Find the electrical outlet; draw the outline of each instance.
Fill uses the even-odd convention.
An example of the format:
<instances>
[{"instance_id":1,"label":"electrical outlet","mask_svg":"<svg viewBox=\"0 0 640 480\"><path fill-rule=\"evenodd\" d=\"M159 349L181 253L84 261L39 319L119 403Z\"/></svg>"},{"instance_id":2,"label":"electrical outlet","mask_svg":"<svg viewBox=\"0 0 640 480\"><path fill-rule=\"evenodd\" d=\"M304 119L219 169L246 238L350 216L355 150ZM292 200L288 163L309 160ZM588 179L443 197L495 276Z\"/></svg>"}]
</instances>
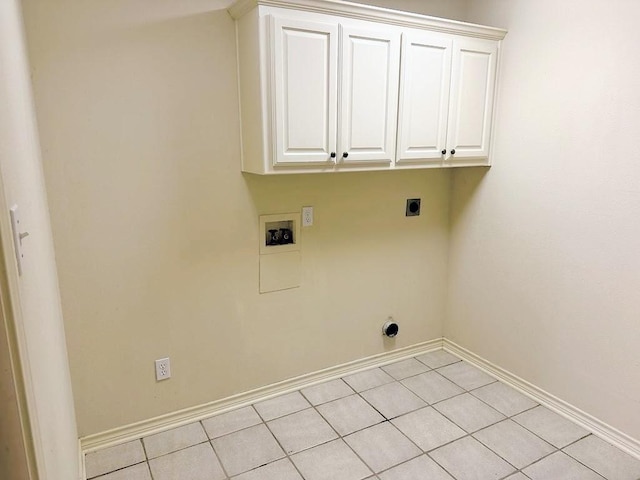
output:
<instances>
[{"instance_id":1,"label":"electrical outlet","mask_svg":"<svg viewBox=\"0 0 640 480\"><path fill-rule=\"evenodd\" d=\"M170 360L167 356L167 358L159 359L155 361L156 380L159 381L171 378Z\"/></svg>"},{"instance_id":2,"label":"electrical outlet","mask_svg":"<svg viewBox=\"0 0 640 480\"><path fill-rule=\"evenodd\" d=\"M305 227L312 226L313 224L313 208L312 206L308 206L306 207L302 207L302 226Z\"/></svg>"}]
</instances>

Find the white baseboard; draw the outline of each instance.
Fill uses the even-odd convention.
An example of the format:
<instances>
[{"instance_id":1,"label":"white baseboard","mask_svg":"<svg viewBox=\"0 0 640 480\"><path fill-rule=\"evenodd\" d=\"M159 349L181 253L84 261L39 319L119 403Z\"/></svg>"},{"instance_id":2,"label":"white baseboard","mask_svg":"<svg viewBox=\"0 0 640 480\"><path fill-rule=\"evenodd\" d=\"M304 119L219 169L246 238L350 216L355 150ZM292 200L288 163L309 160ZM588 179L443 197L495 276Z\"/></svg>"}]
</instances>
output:
<instances>
[{"instance_id":1,"label":"white baseboard","mask_svg":"<svg viewBox=\"0 0 640 480\"><path fill-rule=\"evenodd\" d=\"M640 460L640 441L629 436L568 403L447 339L439 338L430 341L368 357L307 374L212 402L182 410L85 437L80 439L81 469L81 478L85 479L84 472L84 454L165 431L273 397L371 368L382 366L390 363L442 348L458 356L550 409L567 418L615 446Z\"/></svg>"},{"instance_id":2,"label":"white baseboard","mask_svg":"<svg viewBox=\"0 0 640 480\"><path fill-rule=\"evenodd\" d=\"M86 468L84 454L81 441L79 438L78 442L79 464L79 475L78 479L81 480L85 480L86 478Z\"/></svg>"},{"instance_id":3,"label":"white baseboard","mask_svg":"<svg viewBox=\"0 0 640 480\"><path fill-rule=\"evenodd\" d=\"M81 450L82 454L123 443L201 420L220 413L245 406L277 396L330 380L371 368L385 365L400 360L442 348L443 338L438 338L433 340L375 355L329 368L296 377L280 382L212 402L174 412L100 433L87 436L80 439Z\"/></svg>"},{"instance_id":4,"label":"white baseboard","mask_svg":"<svg viewBox=\"0 0 640 480\"><path fill-rule=\"evenodd\" d=\"M640 459L640 440L633 438L570 404L498 366L447 339L443 339L443 348L448 351L458 356L524 394L546 407L572 421L606 441L636 458Z\"/></svg>"}]
</instances>

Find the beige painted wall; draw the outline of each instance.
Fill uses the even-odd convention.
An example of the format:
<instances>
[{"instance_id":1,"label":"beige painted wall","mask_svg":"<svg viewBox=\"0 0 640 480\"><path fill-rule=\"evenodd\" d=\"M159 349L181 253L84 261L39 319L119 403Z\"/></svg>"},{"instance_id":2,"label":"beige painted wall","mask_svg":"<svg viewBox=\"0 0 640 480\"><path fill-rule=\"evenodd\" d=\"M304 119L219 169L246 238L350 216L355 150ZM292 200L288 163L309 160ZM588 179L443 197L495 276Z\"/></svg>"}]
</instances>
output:
<instances>
[{"instance_id":1,"label":"beige painted wall","mask_svg":"<svg viewBox=\"0 0 640 480\"><path fill-rule=\"evenodd\" d=\"M38 480L74 479L79 477L78 441L57 278L52 236L29 73L21 9L19 0L0 1L0 242L3 259L0 263L0 280L6 330L0 333L10 345L17 399L25 418L22 430L27 434L27 449L30 469L37 470ZM18 205L21 219L21 232L30 232L23 242L23 275L18 276L9 217L9 206ZM23 473L16 471L7 477L0 474L2 478L28 478ZM0 363L6 369L6 358ZM7 352L2 344L3 356Z\"/></svg>"},{"instance_id":2,"label":"beige painted wall","mask_svg":"<svg viewBox=\"0 0 640 480\"><path fill-rule=\"evenodd\" d=\"M25 12L37 110L52 219L79 432L83 436L213 400L304 373L441 336L445 302L448 231L449 173L442 171L362 173L264 178L240 174L238 109L234 25L220 1L130 0L125 1L25 0ZM315 226L302 231L303 287L265 295L258 295L258 215L299 210L304 204L315 206ZM392 314L402 327L396 342L384 345L379 327ZM153 360L171 356L173 379L160 383L154 381ZM461 18L466 2L435 2L435 14ZM405 199L422 197L423 214L412 219L404 216Z\"/></svg>"},{"instance_id":3,"label":"beige painted wall","mask_svg":"<svg viewBox=\"0 0 640 480\"><path fill-rule=\"evenodd\" d=\"M495 24L509 29L504 45L494 167L483 177L474 171L457 171L453 177L452 232L448 316L444 333L453 340L634 437L640 439L640 330L638 320L640 296L640 183L640 155L634 147L640 130L640 61L638 56L640 3L635 1L486 0L470 2L470 21Z\"/></svg>"}]
</instances>

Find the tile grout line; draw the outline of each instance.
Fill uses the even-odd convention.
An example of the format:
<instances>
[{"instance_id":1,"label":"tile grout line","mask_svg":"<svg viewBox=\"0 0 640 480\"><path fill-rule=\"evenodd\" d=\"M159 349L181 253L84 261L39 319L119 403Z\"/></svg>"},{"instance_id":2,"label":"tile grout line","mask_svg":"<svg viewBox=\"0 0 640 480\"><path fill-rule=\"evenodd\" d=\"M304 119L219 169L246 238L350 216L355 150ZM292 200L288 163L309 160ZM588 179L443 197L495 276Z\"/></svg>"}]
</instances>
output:
<instances>
[{"instance_id":1,"label":"tile grout line","mask_svg":"<svg viewBox=\"0 0 640 480\"><path fill-rule=\"evenodd\" d=\"M500 380L496 378L496 381L483 385L474 388L469 390L462 388L466 391L451 398L468 393L472 395L472 396L504 416L505 418L499 421L484 427L449 443L452 443L468 436L471 437L487 448L493 453L513 467L516 468L516 472L513 472L504 477L505 479L516 473L521 473L526 476L523 471L525 469L535 464L556 453L563 453L603 478L606 478L598 473L598 472L576 459L568 453L564 451L564 449L594 434L589 432L585 435L577 439L562 447L558 447L552 444L534 432L530 430L525 426L513 419L515 417L539 407L546 408L536 402L534 406L512 415L508 416L499 411L482 399L475 396L472 392L488 385L492 385ZM511 420L524 429L542 441L551 446L554 450L525 466L521 468L518 468L499 454L488 445L485 444L479 439L474 436L477 433L507 420ZM440 413L446 418L461 428L463 428L442 412L436 409ZM450 381L453 381L442 374L435 369L434 371ZM444 444L431 450L430 453L446 445ZM446 399L435 403L430 406L449 400L450 399Z\"/></svg>"},{"instance_id":2,"label":"tile grout line","mask_svg":"<svg viewBox=\"0 0 640 480\"><path fill-rule=\"evenodd\" d=\"M464 393L468 393L472 395L472 396L504 416L505 418L499 421L492 424L488 425L465 436L453 441L448 443L452 443L463 438L467 436L471 437L487 448L493 453L506 462L516 468L516 472L512 472L503 478L507 478L515 473L520 473L524 474L523 470L535 464L556 453L561 452L569 455L563 451L563 448L578 442L592 434L590 433L578 439L563 447L557 447L526 427L512 418L532 410L538 407L543 407L539 403L529 408L515 414L508 416L499 411L494 407L486 402L482 399L475 396L472 392L479 389L492 384L499 382L499 379L496 379L496 381L488 383L489 384L482 385L470 390L465 390L465 392L455 396L463 395ZM554 450L540 458L521 468L518 468L510 462L504 458L497 452L490 447L474 436L477 433L481 431L489 428L502 422L507 420L511 420L521 427L542 441L551 446ZM447 417L444 413L437 410L440 413L446 418L461 428L463 428L451 419ZM436 403L441 403L450 399L446 399ZM442 375L439 371L438 373L449 380L453 381ZM435 449L431 450L431 452L443 446L438 447ZM596 473L594 470L585 465L588 468ZM577 459L574 459L580 463Z\"/></svg>"},{"instance_id":3,"label":"tile grout line","mask_svg":"<svg viewBox=\"0 0 640 480\"><path fill-rule=\"evenodd\" d=\"M237 477L256 470L270 464L287 458L301 476L304 478L295 465L286 450L271 430L267 422L264 418L254 406L256 404L247 405L256 413L261 422L215 437L209 438L212 448L222 467L227 479L233 478L228 473L213 444L213 441L260 425L264 425L271 436L276 442L281 449L285 456L257 466L245 471L239 473L233 476ZM276 417L268 421L276 420L304 411L311 409L308 406L307 408ZM205 433L208 435L205 428Z\"/></svg>"},{"instance_id":4,"label":"tile grout line","mask_svg":"<svg viewBox=\"0 0 640 480\"><path fill-rule=\"evenodd\" d=\"M585 439L594 434L589 432L566 445L562 447L558 447L545 439L525 426L519 423L519 422L513 418L519 415L533 410L538 407L547 408L539 404L515 415L508 418L536 437L552 446L556 450L522 468L522 470L531 466L554 454L559 452L563 453L595 473L604 478L604 477L594 470L573 457L568 453L564 451L564 449Z\"/></svg>"},{"instance_id":5,"label":"tile grout line","mask_svg":"<svg viewBox=\"0 0 640 480\"><path fill-rule=\"evenodd\" d=\"M285 456L281 458L253 468L244 472L239 473L238 475L242 475L280 460L287 459L298 473L303 480L306 479L291 457L297 454L308 451L314 448L330 443L334 441L341 440L350 448L348 444L343 439L343 438L322 415L303 393L301 390L297 390L309 404L309 406L303 409L273 418L267 421L254 407L254 404L250 405L258 415L264 425L283 452ZM281 442L272 431L268 423L298 413L314 409L321 419L327 423L337 436L337 438L333 438L315 445L296 452L288 453L286 449ZM374 475L376 475L367 464L358 456L356 452L353 452ZM332 402L331 401L318 404L320 405ZM237 432L230 432L228 435L232 434ZM244 430L252 427L246 427ZM365 479L370 477L369 474ZM229 480L232 477L228 476ZM345 396L340 398L346 398ZM339 398L334 400L339 400Z\"/></svg>"},{"instance_id":6,"label":"tile grout line","mask_svg":"<svg viewBox=\"0 0 640 480\"><path fill-rule=\"evenodd\" d=\"M555 451L548 454L533 462L522 469L523 470L532 466L557 453L561 453L565 455L571 459L575 461L597 475L599 477L604 480L608 479L587 465L584 464L567 453L563 451L563 449L555 447L556 449ZM571 445L580 441L594 434L589 431L588 435L584 436L568 445L567 446ZM523 471L522 473L526 475Z\"/></svg>"},{"instance_id":7,"label":"tile grout line","mask_svg":"<svg viewBox=\"0 0 640 480\"><path fill-rule=\"evenodd\" d=\"M314 408L318 414L330 427L338 436L338 440L341 440L354 455L362 462L365 467L369 469L373 476L377 476L376 472L364 460L351 446L337 430L331 424L317 409L317 406L312 404L312 408ZM345 381L346 384L355 391L355 389ZM363 477L366 479L370 478L372 476L367 474L367 477ZM355 392L356 395L360 396L358 392ZM364 428L369 428L368 426ZM363 399L365 402L367 401ZM303 478L304 480L304 475Z\"/></svg>"},{"instance_id":8,"label":"tile grout line","mask_svg":"<svg viewBox=\"0 0 640 480\"><path fill-rule=\"evenodd\" d=\"M280 447L285 455L286 456L282 458L287 458L292 464L298 473L304 478L304 477L295 464L291 458L291 455L297 454L325 444L337 440L342 440L356 456L356 457L360 459L374 475L386 471L376 472L370 467L368 465L353 449L350 444L343 439L350 435L352 435L367 428L387 422L391 423L392 427L394 428L405 438L412 444L416 446L421 453L417 456L420 456L425 453L415 443L396 427L391 422L392 418L388 418L380 412L363 397L362 397L361 393L377 388L381 386L388 385L395 383L400 383L403 387L405 386L401 384L401 380L397 379L393 376L393 381L374 387L370 389L366 389L361 392L355 392L355 394L363 400L366 404L371 406L375 411L379 413L384 420L381 422L365 427L364 428L350 433L344 436L340 435L335 429L324 417L318 410L316 406L324 404L322 403L315 405L303 394L301 390L296 391L308 402L309 407L303 409L298 411L299 412L294 412L271 419L268 421L258 412L257 413L260 419L262 424L264 424L271 435ZM277 420L309 409L313 409L329 426L337 436L337 438L332 439L314 446L289 454L280 441L275 435L269 426L268 422ZM197 443L183 448L172 451L154 458L159 458L163 456L169 455L204 443L210 443L215 456L219 463L224 473L227 478L231 478L219 457L213 445L213 439L209 438L209 436L201 421L196 423L198 423L203 430L207 438L208 439L204 442ZM239 475L252 471L274 462L269 462L265 464L257 466L256 467L245 472L240 472ZM147 462L147 464L150 460L147 454L143 439L139 439L141 441ZM389 467L389 469L393 468L397 466L417 458L418 457L414 457L398 464ZM429 406L429 402L424 402L426 403L425 407L420 408L425 408ZM402 414L404 415L412 412L406 412ZM257 410L252 405L253 411ZM151 476L150 466L149 464L148 466ZM385 371L386 374L392 376L387 372ZM236 433L234 432L230 432L229 434ZM465 390L461 395L467 391ZM401 414L397 417L403 416ZM348 383L347 385L352 388ZM425 371L420 373L426 373ZM245 428L251 428L250 426ZM329 402L323 402L326 403L331 403ZM340 398L334 400L339 400Z\"/></svg>"},{"instance_id":9,"label":"tile grout line","mask_svg":"<svg viewBox=\"0 0 640 480\"><path fill-rule=\"evenodd\" d=\"M507 478L512 475L519 472L522 473L521 470L480 440L475 437L474 434L510 419L516 415L508 416L501 412L491 405L472 394L473 391L495 383L500 381L491 376L495 380L482 385L469 389L458 384L437 370L460 362L453 362L431 370L463 389L463 392L431 404L427 402L430 407L434 409L445 418L463 430L467 434L425 452L433 461L454 478L456 477L450 472L433 457L431 453L445 446L461 440L465 438L470 438L476 441L510 466L516 470L509 473L503 478ZM466 394L468 394L499 414L503 417L499 420L472 432L469 432L439 409L435 408L435 405ZM548 455L555 453L559 449L552 445L555 450ZM474 366L467 363L471 367L475 368ZM530 408L535 408L538 404ZM523 411L516 414L525 413ZM544 439L540 439L547 443Z\"/></svg>"},{"instance_id":10,"label":"tile grout line","mask_svg":"<svg viewBox=\"0 0 640 480\"><path fill-rule=\"evenodd\" d=\"M269 432L278 444L282 450L285 455L285 457L291 464L298 473L303 480L306 480L303 474L290 456L300 452L309 450L316 447L311 447L291 454L289 454L280 441L269 427L268 423L265 421L265 425ZM306 397L298 390L305 400L310 404L311 408L306 408L297 412L293 412L293 413L272 419L271 421L291 415L304 411L309 410L313 407ZM324 445L336 439L333 439L326 442L323 442L317 446Z\"/></svg>"},{"instance_id":11,"label":"tile grout line","mask_svg":"<svg viewBox=\"0 0 640 480\"><path fill-rule=\"evenodd\" d=\"M208 443L209 443L211 447L215 457L217 460L225 476L225 479L229 479L231 478L226 469L220 457L213 444L213 440L209 435L206 429L202 420L201 419L198 423L200 424L208 439ZM249 428L251 427L246 427Z\"/></svg>"},{"instance_id":12,"label":"tile grout line","mask_svg":"<svg viewBox=\"0 0 640 480\"><path fill-rule=\"evenodd\" d=\"M464 392L455 396L449 398L453 398L468 393L478 400L499 413L505 417L499 421L485 426L458 439L452 441L447 444L453 443L467 437L470 437L478 442L499 458L506 462L509 465L517 470L506 475L503 479L505 479L517 473L521 473L526 476L522 471L524 469L532 465L541 461L549 456L562 450L548 442L513 419L513 417L534 409L542 405L537 404L527 409L512 415L508 416L499 411L494 407L481 399L475 396L472 392L489 385L499 382L498 378L494 382L490 382L484 385L479 386L469 390L457 384L455 384L463 388ZM507 420L511 420L544 442L550 445L554 450L548 454L521 468L517 467L503 457L491 447L475 437L474 434L498 424ZM436 410L451 422L452 422L466 432L464 428L445 415L446 414L437 409ZM429 454L446 445L442 445L431 450L428 454ZM439 372L436 372L448 380L454 382ZM440 465L435 458L430 455L429 456ZM450 399L445 399L435 404L449 400ZM475 368L474 366L469 364L470 366ZM444 469L444 466L440 466Z\"/></svg>"},{"instance_id":13,"label":"tile grout line","mask_svg":"<svg viewBox=\"0 0 640 480\"><path fill-rule=\"evenodd\" d=\"M459 360L434 368L425 364L430 370L414 376L432 371L438 374L445 379L463 389L464 390L460 393L434 403L430 403L407 386L401 382L407 378L412 378L413 375L397 381L415 395L426 403L426 406L419 409L407 412L394 418L399 418L422 409L423 408L431 408L465 432L464 436L438 446L426 452L416 444L401 430L392 423L397 430L420 450L421 454L418 456L395 465L379 473L383 473L387 471L409 462L424 455L432 461L455 480L455 476L450 472L434 458L429 454L432 452L444 446L458 441L471 435L469 433L438 410L434 408L434 405L469 392L468 391L443 375L436 370L458 363L463 360ZM388 419L389 422L394 419ZM412 357L419 361L416 357Z\"/></svg>"},{"instance_id":14,"label":"tile grout line","mask_svg":"<svg viewBox=\"0 0 640 480\"><path fill-rule=\"evenodd\" d=\"M126 469L129 468L140 465L144 463L149 463L145 460L144 460L122 467L120 467L115 469L101 474L96 476L86 478L88 479L86 480L97 480L106 476Z\"/></svg>"},{"instance_id":15,"label":"tile grout line","mask_svg":"<svg viewBox=\"0 0 640 480\"><path fill-rule=\"evenodd\" d=\"M419 447L416 443L397 427L393 424L392 420L425 408L433 407L434 406L402 383L402 380L420 375L432 371L434 371L450 382L455 383L438 372L436 368L433 368L423 362L419 362L421 363L429 368L426 372L422 372L415 375L411 375L401 379L396 379L394 376L394 382L390 382L367 389L357 393L364 401L382 416L385 420L373 426L383 423L388 422L406 439L417 448L420 454L397 464L393 465L386 469L374 473L376 476L404 464L412 461L424 455L428 456L433 461L448 474L455 478L448 470L428 454L428 452ZM414 410L407 411L402 414L392 418L388 418L373 405L364 397L360 394L383 386L392 384L393 383L397 383L425 402L425 406ZM441 368L458 363L463 360L458 360L442 366L438 367ZM452 443L456 441L471 435L471 433L459 438L447 443ZM469 392L462 387L464 391L459 394L453 396L455 397ZM459 426L456 423L449 419L436 409L437 412L441 414L455 425ZM357 431L361 431L373 427L369 426ZM431 450L433 451L445 445L441 445ZM410 357L418 361L420 361L415 357ZM352 435L357 432L352 432L348 435ZM449 399L444 399L441 401L445 401ZM384 367L380 367L384 371ZM346 441L344 442L350 446ZM466 432L467 432L463 429L461 430ZM390 374L385 371L385 373ZM476 388L481 388L481 386Z\"/></svg>"},{"instance_id":16,"label":"tile grout line","mask_svg":"<svg viewBox=\"0 0 640 480\"><path fill-rule=\"evenodd\" d=\"M561 447L557 447L515 420L515 417L540 407L546 408L539 403L511 415L506 415L481 398L477 397L473 392L489 385L503 382L488 374L494 381L469 389L458 384L437 370L462 362L475 369L476 367L446 350L434 350L434 352L444 351L459 359L435 368L416 358L425 354L421 354L399 361L415 360L426 366L429 370L401 378L397 378L384 370L385 365L364 370L353 375L379 369L394 380L357 392L342 376L329 381L342 380L353 393L315 404L302 392L303 388L293 391L300 394L308 404L305 408L266 420L255 408L255 403L249 405L259 418L261 422L215 437L210 437L204 426L204 421L218 415L214 415L192 423L198 423L203 430L207 440L199 442L153 458L155 459L188 449L205 443L209 443L226 479L231 479L218 454L213 444L214 440L260 425L264 425L271 436L284 453L284 457L263 464L236 475L242 475L275 462L286 459L291 463L297 473L305 480L305 477L292 460L292 456L305 452L317 447L339 440L346 444L349 449L370 471L375 477L399 466L410 462L424 455L433 461L448 474L455 478L446 468L439 463L430 455L435 451L465 438L470 437L516 470L500 478L505 479L517 473L525 474L523 470L536 464L557 453L562 453L595 474L604 479L603 475L571 455L565 449L593 435L589 432L577 439ZM408 441L417 448L420 454L376 473L345 440L345 438L367 429L380 425L387 422ZM490 447L474 436L478 433L508 420L511 421L551 447L554 450L520 469L513 465ZM289 454L270 428L269 423L282 418L311 409L328 425L337 437ZM424 408L431 408L453 424L461 428L465 435L427 451L423 450L410 438L391 421L420 410ZM384 420L350 432L343 436L336 429L317 408L352 396L357 396L381 416ZM500 414L503 418L472 432L468 432L457 423L435 407L439 404L460 396L468 394L488 407ZM362 394L377 388L394 383L399 384L425 403L422 407L405 412L392 418L388 418L367 400ZM428 402L410 388L403 384L402 381L433 371L444 379L463 389L463 391L452 396L433 403ZM142 444L145 460L93 477L89 480L98 480L103 476L145 463L152 480L154 478L150 466L150 460L144 441L145 436L137 439ZM234 409L223 413L229 413L238 409ZM369 475L364 479L374 478Z\"/></svg>"},{"instance_id":17,"label":"tile grout line","mask_svg":"<svg viewBox=\"0 0 640 480\"><path fill-rule=\"evenodd\" d=\"M248 406L257 414L260 419L260 423L231 432L215 438L220 438L261 425L264 425L268 432L278 445L284 454L284 456L274 460L239 473L233 476L229 475L223 464L221 459L219 459L221 465L228 480L248 473L281 460L286 459L290 462L298 473L304 478L295 465L284 447L270 429L268 423L255 407L255 403ZM305 407L305 409L294 412L271 419L270 421L276 420L309 409ZM214 452L218 458L219 457L213 444L214 439L210 439Z\"/></svg>"},{"instance_id":18,"label":"tile grout line","mask_svg":"<svg viewBox=\"0 0 640 480\"><path fill-rule=\"evenodd\" d=\"M371 428L384 423L391 423L391 420L386 417L380 412L364 398L360 394L359 392L356 392L356 395L361 398L364 402L381 415L384 420L381 422L376 423L350 433L344 436L342 436L336 431L339 437L356 456L373 474L374 477L378 478L378 474L389 469L379 472L375 472L373 468L365 461L345 439L346 437L365 430L368 428ZM405 463L419 457L422 453L422 450L416 446L421 453L417 456L400 463ZM416 445L409 439L392 424L391 424L393 428L399 431L399 433L409 440L412 444ZM325 419L329 425L333 428L333 426ZM398 465L395 465L388 468L391 469ZM369 476L364 478L367 479L372 476ZM380 386L388 385L384 384ZM322 414L318 412L320 415Z\"/></svg>"},{"instance_id":19,"label":"tile grout line","mask_svg":"<svg viewBox=\"0 0 640 480\"><path fill-rule=\"evenodd\" d=\"M335 428L322 414L317 408L320 405L326 404L332 402L326 402L321 404L315 405L307 399L314 409L320 416L330 427L338 436L337 440L341 440L347 447L362 463L365 467L369 469L372 474L373 475L368 475L363 479L366 480L373 476L377 478L377 474L351 446L344 438ZM365 399L361 397L359 392L358 392L347 382L343 378L339 378L355 393L353 394L359 397L369 405L369 404ZM384 422L380 422L359 430L357 431L361 431L372 426L377 425ZM343 397L336 399L332 401L336 401L347 397ZM307 480L302 474L300 471L303 480ZM384 418L385 418L379 411L378 413ZM347 435L349 435L356 432L352 432ZM305 395L300 391L303 396ZM375 370L373 368L369 370ZM375 411L375 407L371 406L373 407Z\"/></svg>"},{"instance_id":20,"label":"tile grout line","mask_svg":"<svg viewBox=\"0 0 640 480\"><path fill-rule=\"evenodd\" d=\"M605 474L602 474L573 456L568 452L565 451L566 448L571 446L591 436L598 438L600 438L590 432L588 434L578 439L559 449L559 451L563 453L578 463L582 465L588 469L594 472L606 480Z\"/></svg>"},{"instance_id":21,"label":"tile grout line","mask_svg":"<svg viewBox=\"0 0 640 480\"><path fill-rule=\"evenodd\" d=\"M154 480L150 462L145 443L144 442L142 437L138 441L141 443L142 447L145 457L145 462L147 466L151 480Z\"/></svg>"},{"instance_id":22,"label":"tile grout line","mask_svg":"<svg viewBox=\"0 0 640 480\"><path fill-rule=\"evenodd\" d=\"M391 421L396 418L430 406L431 405L401 383L401 380L395 378L383 369L384 365L379 367L373 367L364 371L370 371L378 369L382 371L392 379L391 381L369 388L357 392L344 378L346 377L339 377L354 393L348 396L356 395L361 398L364 402L381 415L383 421L362 428L349 433L343 437L335 429L324 417L317 409L316 407L320 405L326 404L346 397L341 397L330 401L321 403L317 405L313 405L302 392L302 388L294 392L299 392L302 397L308 402L309 406L296 412L289 413L275 417L267 421L254 406L255 404L250 405L257 414L261 421L260 423L265 425L272 436L284 452L286 459L287 457L298 471L298 470L286 450L275 436L269 427L268 422L276 420L306 410L313 408L335 433L339 437L299 451L290 455L294 455L300 453L336 440L342 440L347 446L366 467L375 475L377 474L353 449L344 439L345 437L380 424L387 422L391 423L392 427L399 431L411 444L415 445L415 443L396 427ZM425 406L404 413L392 418L388 418L360 394L387 385L392 384L397 383L406 388L413 394L425 402ZM205 434L207 440L200 442L154 457L153 459L159 458L205 443L210 443L215 455L219 462L227 478L231 478L228 474L213 445L213 438L210 438L202 423L205 419L193 423L199 423ZM421 372L404 378L402 380L426 373L430 371L437 370L414 357L408 357L418 361L430 369L425 372ZM145 437L138 439L142 444L149 470L151 475L150 463L151 459L149 457L143 440ZM421 454L391 467L389 469L412 460L426 453L416 445ZM260 424L258 424L243 428L215 438L220 438L255 426ZM249 472L273 462L268 462L267 464L261 465L254 468L238 474L239 475ZM436 368L442 368L462 361L461 359L438 367ZM112 473L122 469L117 469L105 474ZM132 465L122 468L127 468L134 465ZM465 391L458 395L461 395L467 391ZM302 473L299 472L303 478Z\"/></svg>"},{"instance_id":23,"label":"tile grout line","mask_svg":"<svg viewBox=\"0 0 640 480\"><path fill-rule=\"evenodd\" d=\"M395 377L393 381L364 390L361 392L354 391L354 394L352 394L329 401L317 404L313 404L299 389L300 394L308 401L311 407L300 411L314 409L319 416L325 421L338 437L291 454L292 456L317 447L340 439L352 452L371 472L375 476L383 472L402 464L410 461L424 454L423 450L418 447L415 443L396 427L391 422L392 419L389 419L380 412L363 397L359 394L363 392L369 391L376 388L394 383L400 383ZM353 448L345 439L345 437L352 435L356 433L375 426L380 425L388 421L398 432L412 444L415 445L420 452L420 454L379 472L375 472L368 464ZM374 410L380 414L383 419L383 421L362 428L349 433L343 436L340 434L322 414L317 408L318 406L326 404L346 398L355 395L359 397ZM287 458L290 458L290 454L286 451L277 438L273 433L267 423L267 427L283 450L287 456ZM294 412L287 415L275 418L269 421L275 420L300 412ZM343 380L346 385L353 390L353 387ZM291 458L291 462L298 471L297 467ZM371 478L370 475L364 478ZM303 478L302 472L299 472Z\"/></svg>"}]
</instances>

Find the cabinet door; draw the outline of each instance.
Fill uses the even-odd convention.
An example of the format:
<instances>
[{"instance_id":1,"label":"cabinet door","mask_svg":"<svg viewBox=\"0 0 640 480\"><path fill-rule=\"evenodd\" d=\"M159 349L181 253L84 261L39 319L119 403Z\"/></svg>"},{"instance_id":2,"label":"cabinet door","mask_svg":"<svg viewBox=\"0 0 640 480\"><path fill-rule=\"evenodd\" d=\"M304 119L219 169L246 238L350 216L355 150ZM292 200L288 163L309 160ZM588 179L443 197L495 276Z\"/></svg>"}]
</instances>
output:
<instances>
[{"instance_id":1,"label":"cabinet door","mask_svg":"<svg viewBox=\"0 0 640 480\"><path fill-rule=\"evenodd\" d=\"M487 164L495 87L497 55L497 42L487 40L468 38L454 39L451 92L447 140L447 162L453 166L459 161L463 164Z\"/></svg>"},{"instance_id":2,"label":"cabinet door","mask_svg":"<svg viewBox=\"0 0 640 480\"><path fill-rule=\"evenodd\" d=\"M331 153L336 151L337 125L337 81L338 25L272 17L271 22L272 41L273 109L274 166L299 165L322 165L335 163Z\"/></svg>"},{"instance_id":3,"label":"cabinet door","mask_svg":"<svg viewBox=\"0 0 640 480\"><path fill-rule=\"evenodd\" d=\"M446 148L446 140L452 52L452 41L450 37L425 33L403 33L400 83L397 164L423 162L440 164L444 157L442 150Z\"/></svg>"},{"instance_id":4,"label":"cabinet door","mask_svg":"<svg viewBox=\"0 0 640 480\"><path fill-rule=\"evenodd\" d=\"M391 163L395 155L395 146L400 48L400 34L396 29L365 30L348 27L342 27L341 87L339 141L339 160L345 165L364 162Z\"/></svg>"}]
</instances>

